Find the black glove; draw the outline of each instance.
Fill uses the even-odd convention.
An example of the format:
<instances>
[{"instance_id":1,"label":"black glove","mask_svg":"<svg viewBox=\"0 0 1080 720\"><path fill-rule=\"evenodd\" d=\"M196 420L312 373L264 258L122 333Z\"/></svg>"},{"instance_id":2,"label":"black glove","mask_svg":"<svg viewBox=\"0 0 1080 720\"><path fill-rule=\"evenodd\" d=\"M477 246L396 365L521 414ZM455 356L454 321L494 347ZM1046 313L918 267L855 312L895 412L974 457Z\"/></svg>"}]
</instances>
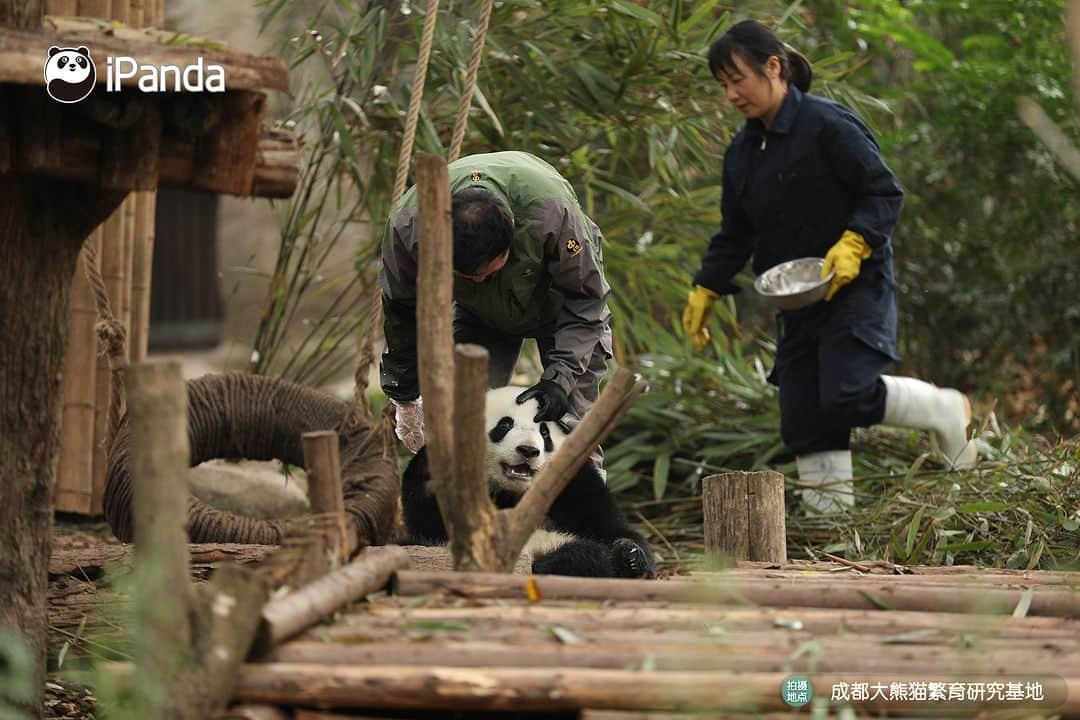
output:
<instances>
[{"instance_id":1,"label":"black glove","mask_svg":"<svg viewBox=\"0 0 1080 720\"><path fill-rule=\"evenodd\" d=\"M534 422L549 421L555 421L562 417L568 410L569 402L567 394L557 383L547 380L540 380L537 384L518 395L516 399L517 404L521 404L532 398L538 399L539 411L534 418Z\"/></svg>"}]
</instances>

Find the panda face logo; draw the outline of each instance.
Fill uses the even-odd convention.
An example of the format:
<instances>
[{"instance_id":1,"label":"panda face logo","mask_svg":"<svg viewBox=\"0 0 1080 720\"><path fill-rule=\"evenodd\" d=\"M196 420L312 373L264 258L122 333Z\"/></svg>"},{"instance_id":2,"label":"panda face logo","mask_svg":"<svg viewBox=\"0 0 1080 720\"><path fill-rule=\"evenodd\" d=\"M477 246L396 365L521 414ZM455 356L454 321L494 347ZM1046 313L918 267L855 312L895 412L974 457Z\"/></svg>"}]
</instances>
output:
<instances>
[{"instance_id":1,"label":"panda face logo","mask_svg":"<svg viewBox=\"0 0 1080 720\"><path fill-rule=\"evenodd\" d=\"M54 46L49 49L49 55L45 62L44 71L47 93L55 100L62 103L74 103L85 99L93 89L96 82L96 67L86 47L64 48Z\"/></svg>"}]
</instances>

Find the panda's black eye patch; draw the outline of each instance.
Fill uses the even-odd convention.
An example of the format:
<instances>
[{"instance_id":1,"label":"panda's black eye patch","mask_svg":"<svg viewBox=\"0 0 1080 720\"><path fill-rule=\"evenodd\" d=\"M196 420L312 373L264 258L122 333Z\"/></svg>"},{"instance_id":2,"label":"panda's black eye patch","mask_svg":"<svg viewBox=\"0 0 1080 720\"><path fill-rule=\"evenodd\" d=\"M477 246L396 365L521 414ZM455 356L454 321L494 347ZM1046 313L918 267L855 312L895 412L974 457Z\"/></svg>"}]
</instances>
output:
<instances>
[{"instance_id":1,"label":"panda's black eye patch","mask_svg":"<svg viewBox=\"0 0 1080 720\"><path fill-rule=\"evenodd\" d=\"M540 433L544 442L544 450L549 453L553 451L554 447L550 432L546 423L540 423Z\"/></svg>"},{"instance_id":2,"label":"panda's black eye patch","mask_svg":"<svg viewBox=\"0 0 1080 720\"><path fill-rule=\"evenodd\" d=\"M87 67L87 63L86 59L82 57L77 57L76 61L80 67L85 68Z\"/></svg>"},{"instance_id":3,"label":"panda's black eye patch","mask_svg":"<svg viewBox=\"0 0 1080 720\"><path fill-rule=\"evenodd\" d=\"M512 418L507 416L500 419L496 424L489 432L489 439L493 442L500 442L514 426L514 422Z\"/></svg>"},{"instance_id":4,"label":"panda's black eye patch","mask_svg":"<svg viewBox=\"0 0 1080 720\"><path fill-rule=\"evenodd\" d=\"M66 55L62 55L59 57L58 64L59 66L63 66L67 64L68 62Z\"/></svg>"}]
</instances>

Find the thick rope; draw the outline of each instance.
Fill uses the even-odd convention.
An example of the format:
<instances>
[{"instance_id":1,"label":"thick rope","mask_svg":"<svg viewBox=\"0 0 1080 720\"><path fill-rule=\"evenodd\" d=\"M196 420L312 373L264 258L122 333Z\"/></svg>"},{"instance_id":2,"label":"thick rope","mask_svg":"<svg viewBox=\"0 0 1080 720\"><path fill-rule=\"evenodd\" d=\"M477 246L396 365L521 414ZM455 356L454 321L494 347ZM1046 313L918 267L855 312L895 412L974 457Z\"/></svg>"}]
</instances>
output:
<instances>
[{"instance_id":1,"label":"thick rope","mask_svg":"<svg viewBox=\"0 0 1080 720\"><path fill-rule=\"evenodd\" d=\"M431 50L433 45L435 28L439 4L439 0L429 0L423 28L420 51L418 56L407 116L403 143L399 155L392 200L395 205L404 194L412 155L414 140L422 99Z\"/></svg>"},{"instance_id":2,"label":"thick rope","mask_svg":"<svg viewBox=\"0 0 1080 720\"><path fill-rule=\"evenodd\" d=\"M494 0L486 0L477 28L477 33L467 68L464 91L460 100L447 162L452 162L459 158L468 123L468 115L475 92L479 67L482 57L487 32L493 8Z\"/></svg>"},{"instance_id":3,"label":"thick rope","mask_svg":"<svg viewBox=\"0 0 1080 720\"><path fill-rule=\"evenodd\" d=\"M105 444L106 451L111 447L121 420L121 409L124 404L124 387L120 373L127 337L127 329L111 312L111 305L101 271L96 247L88 238L83 247L85 270L95 302L98 318L95 328L99 341L100 355L107 358L109 362L111 379L111 398L109 406L109 418Z\"/></svg>"}]
</instances>

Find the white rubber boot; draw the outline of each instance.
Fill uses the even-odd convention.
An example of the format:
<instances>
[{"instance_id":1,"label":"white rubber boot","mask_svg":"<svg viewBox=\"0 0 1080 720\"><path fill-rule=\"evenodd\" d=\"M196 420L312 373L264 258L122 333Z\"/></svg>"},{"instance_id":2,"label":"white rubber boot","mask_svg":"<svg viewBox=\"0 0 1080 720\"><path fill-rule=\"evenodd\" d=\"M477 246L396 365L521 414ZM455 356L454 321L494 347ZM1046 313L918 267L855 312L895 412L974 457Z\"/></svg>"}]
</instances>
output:
<instances>
[{"instance_id":1,"label":"white rubber boot","mask_svg":"<svg viewBox=\"0 0 1080 720\"><path fill-rule=\"evenodd\" d=\"M852 458L850 450L837 450L820 452L796 456L799 479L802 483L828 486L819 488L800 488L802 501L820 513L831 513L848 508L854 505Z\"/></svg>"},{"instance_id":2,"label":"white rubber boot","mask_svg":"<svg viewBox=\"0 0 1080 720\"><path fill-rule=\"evenodd\" d=\"M969 469L975 466L977 459L977 447L975 441L968 439L967 429L970 424L972 415L970 402L966 395L955 389L938 387L914 378L882 375L887 391L884 424L932 431L936 436L938 444L948 464L955 469Z\"/></svg>"}]
</instances>

